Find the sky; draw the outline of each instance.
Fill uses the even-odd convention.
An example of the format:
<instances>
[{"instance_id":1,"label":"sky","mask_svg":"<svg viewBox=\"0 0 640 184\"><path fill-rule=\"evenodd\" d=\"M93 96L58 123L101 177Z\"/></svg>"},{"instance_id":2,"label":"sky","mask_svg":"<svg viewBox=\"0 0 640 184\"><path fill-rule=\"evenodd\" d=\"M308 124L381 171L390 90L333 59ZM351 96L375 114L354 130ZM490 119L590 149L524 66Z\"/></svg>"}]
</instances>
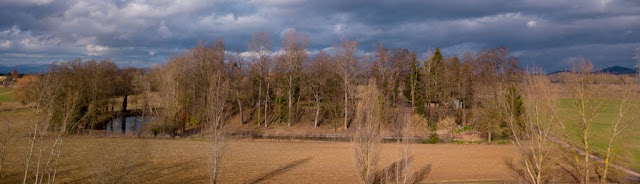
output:
<instances>
[{"instance_id":1,"label":"sky","mask_svg":"<svg viewBox=\"0 0 640 184\"><path fill-rule=\"evenodd\" d=\"M316 53L340 42L342 38L358 40L360 53L372 52L376 43L383 42L388 48L405 48L425 54L429 48L440 47L445 56L460 55L465 52L501 46L507 47L513 56L520 58L521 66L537 66L549 71L567 68L578 58L585 58L592 61L597 69L617 65L627 67L635 66L633 47L640 47L640 1L636 0L435 0L431 1L413 0L378 1L372 0L186 0L182 1L162 0L0 0L0 64L7 65L32 64L43 64L80 58L84 60L108 58L121 66L146 67L166 62L171 55L183 52L195 46L198 41L211 41L221 37L229 51L245 51L252 33L267 31L274 41L277 50L283 33L290 29L308 35L310 42L308 47L309 53Z\"/></svg>"}]
</instances>

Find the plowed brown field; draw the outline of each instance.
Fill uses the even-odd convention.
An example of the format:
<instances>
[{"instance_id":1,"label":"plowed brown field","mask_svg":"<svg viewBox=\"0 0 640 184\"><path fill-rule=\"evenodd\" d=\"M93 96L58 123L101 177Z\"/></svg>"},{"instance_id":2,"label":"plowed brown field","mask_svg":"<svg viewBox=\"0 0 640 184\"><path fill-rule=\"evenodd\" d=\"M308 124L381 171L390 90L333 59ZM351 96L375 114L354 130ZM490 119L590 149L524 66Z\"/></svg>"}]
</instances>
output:
<instances>
[{"instance_id":1,"label":"plowed brown field","mask_svg":"<svg viewBox=\"0 0 640 184\"><path fill-rule=\"evenodd\" d=\"M106 181L122 181L134 183L208 183L208 166L207 141L187 139L154 139L69 137L65 139L63 156L56 182L69 183L82 183ZM351 144L346 142L328 142L249 140L235 140L227 142L220 177L220 183L359 183ZM430 163L433 168L423 182L442 181L491 181L510 180L516 176L504 164L504 157L518 158L514 145L452 144L439 144L435 145L411 144L410 149L414 157L413 167L416 169ZM3 169L6 177L0 183L21 183L24 170L24 152L27 146L15 145L8 156L8 160ZM380 167L385 167L398 159L399 150L395 143L382 144Z\"/></svg>"}]
</instances>

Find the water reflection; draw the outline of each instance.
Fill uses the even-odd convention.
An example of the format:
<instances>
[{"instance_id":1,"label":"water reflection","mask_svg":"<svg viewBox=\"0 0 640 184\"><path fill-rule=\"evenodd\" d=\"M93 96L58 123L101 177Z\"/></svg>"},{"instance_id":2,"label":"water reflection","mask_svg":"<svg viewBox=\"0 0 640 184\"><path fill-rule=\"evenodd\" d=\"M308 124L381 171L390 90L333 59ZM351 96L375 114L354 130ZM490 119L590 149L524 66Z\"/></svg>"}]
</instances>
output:
<instances>
[{"instance_id":1,"label":"water reflection","mask_svg":"<svg viewBox=\"0 0 640 184\"><path fill-rule=\"evenodd\" d=\"M125 122L125 133L128 134L132 134L137 133L142 130L143 126L152 121L156 118L154 117L150 117L148 116L144 117L144 122L142 116L130 116L132 117L128 117L124 118ZM122 133L122 122L123 118L120 117L116 117L111 120L107 125L106 131L109 133Z\"/></svg>"}]
</instances>

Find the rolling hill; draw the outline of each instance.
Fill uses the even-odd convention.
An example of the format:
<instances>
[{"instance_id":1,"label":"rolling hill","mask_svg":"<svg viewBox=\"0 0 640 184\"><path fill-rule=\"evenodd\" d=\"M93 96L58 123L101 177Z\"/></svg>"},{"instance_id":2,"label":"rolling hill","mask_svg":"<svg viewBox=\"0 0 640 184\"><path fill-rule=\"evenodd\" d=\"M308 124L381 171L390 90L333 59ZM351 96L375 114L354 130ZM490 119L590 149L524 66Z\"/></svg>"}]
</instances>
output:
<instances>
[{"instance_id":1,"label":"rolling hill","mask_svg":"<svg viewBox=\"0 0 640 184\"><path fill-rule=\"evenodd\" d=\"M636 69L618 66L614 66L612 67L606 68L599 70L598 70L593 73L607 73L617 75L631 75L636 74ZM567 69L562 70L556 71L554 72L548 73L548 75L552 75L562 73L566 73L564 72L570 73L571 71Z\"/></svg>"},{"instance_id":2,"label":"rolling hill","mask_svg":"<svg viewBox=\"0 0 640 184\"><path fill-rule=\"evenodd\" d=\"M6 65L0 65L0 74L4 74L12 72L13 70L17 70L19 73L24 74L44 73L45 73L50 65L51 64L23 64L21 65L10 66Z\"/></svg>"}]
</instances>

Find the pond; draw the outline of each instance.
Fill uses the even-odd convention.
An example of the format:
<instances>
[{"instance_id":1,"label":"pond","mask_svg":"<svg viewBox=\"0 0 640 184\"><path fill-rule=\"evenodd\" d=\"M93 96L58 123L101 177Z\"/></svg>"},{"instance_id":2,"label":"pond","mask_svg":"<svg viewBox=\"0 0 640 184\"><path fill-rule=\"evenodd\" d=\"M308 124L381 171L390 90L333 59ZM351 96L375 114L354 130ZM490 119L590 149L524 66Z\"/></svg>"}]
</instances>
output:
<instances>
[{"instance_id":1,"label":"pond","mask_svg":"<svg viewBox=\"0 0 640 184\"><path fill-rule=\"evenodd\" d=\"M145 116L144 118L144 122L142 116L132 116L124 118L125 124L125 134L135 134L142 130L144 126L145 125L155 119L155 117ZM109 133L122 133L122 122L123 118L121 117L115 117L107 124L106 131Z\"/></svg>"}]
</instances>

